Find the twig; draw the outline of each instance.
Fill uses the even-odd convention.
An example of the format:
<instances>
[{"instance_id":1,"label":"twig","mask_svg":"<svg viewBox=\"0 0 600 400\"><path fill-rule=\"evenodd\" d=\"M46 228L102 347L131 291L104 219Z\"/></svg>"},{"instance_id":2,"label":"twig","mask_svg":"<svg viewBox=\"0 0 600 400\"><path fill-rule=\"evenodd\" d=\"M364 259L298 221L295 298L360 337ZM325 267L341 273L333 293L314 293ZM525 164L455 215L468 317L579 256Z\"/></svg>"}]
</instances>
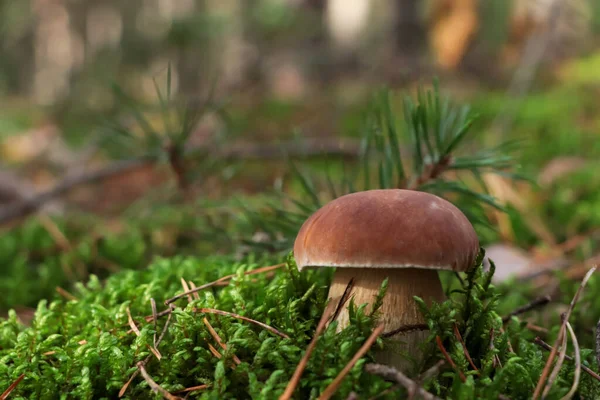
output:
<instances>
[{"instance_id":1,"label":"twig","mask_svg":"<svg viewBox=\"0 0 600 400\"><path fill-rule=\"evenodd\" d=\"M547 295L542 297L538 298L523 306L518 308L502 318L503 323L508 322L512 317L529 311L547 304L551 301L551 295Z\"/></svg>"},{"instance_id":2,"label":"twig","mask_svg":"<svg viewBox=\"0 0 600 400\"><path fill-rule=\"evenodd\" d=\"M436 162L432 164L426 164L423 169L424 169L423 173L415 178L409 183L406 186L406 188L412 190L416 190L423 185L428 182L437 178L445 172L451 166L453 161L451 156L446 156L441 158Z\"/></svg>"},{"instance_id":3,"label":"twig","mask_svg":"<svg viewBox=\"0 0 600 400\"><path fill-rule=\"evenodd\" d=\"M558 350L558 346L565 334L566 324L580 296L583 289L594 272L598 266L593 266L587 273L583 279L571 302L561 325L558 336L553 347L548 359L537 384L533 396L533 400L537 400L544 384L550 372L550 368Z\"/></svg>"},{"instance_id":4,"label":"twig","mask_svg":"<svg viewBox=\"0 0 600 400\"><path fill-rule=\"evenodd\" d=\"M211 335L223 350L227 350L227 345L223 342L218 334L214 329L206 317L203 317L203 322L209 331ZM241 364L241 360L234 354L232 357L234 362L238 365Z\"/></svg>"},{"instance_id":5,"label":"twig","mask_svg":"<svg viewBox=\"0 0 600 400\"><path fill-rule=\"evenodd\" d=\"M446 365L446 361L444 360L439 360L438 362L424 372L418 377L418 381L423 382L439 374L442 368Z\"/></svg>"},{"instance_id":6,"label":"twig","mask_svg":"<svg viewBox=\"0 0 600 400\"><path fill-rule=\"evenodd\" d=\"M305 353L296 368L283 394L279 398L279 400L290 400L294 391L300 380L302 374L314 349L321 334L324 330L328 321L337 307L336 303L330 301L327 305L322 315L312 339L306 349Z\"/></svg>"},{"instance_id":7,"label":"twig","mask_svg":"<svg viewBox=\"0 0 600 400\"><path fill-rule=\"evenodd\" d=\"M479 370L478 369L475 365L469 353L465 343L458 329L458 327L456 323L454 325L454 334L461 344L462 348L463 346L463 351L468 361L474 370L479 374Z\"/></svg>"},{"instance_id":8,"label":"twig","mask_svg":"<svg viewBox=\"0 0 600 400\"><path fill-rule=\"evenodd\" d=\"M151 163L151 161L144 159L138 159L115 162L99 170L80 174L76 176L68 177L51 189L16 203L12 203L0 209L0 225L15 219L23 217L36 211L48 202L65 194L75 187L96 182L104 179Z\"/></svg>"},{"instance_id":9,"label":"twig","mask_svg":"<svg viewBox=\"0 0 600 400\"><path fill-rule=\"evenodd\" d=\"M429 329L429 326L426 324L408 324L410 325L405 325L401 327L388 332L383 333L381 336L383 338L394 336L400 333L406 333L414 331L420 331Z\"/></svg>"},{"instance_id":10,"label":"twig","mask_svg":"<svg viewBox=\"0 0 600 400\"><path fill-rule=\"evenodd\" d=\"M165 398L169 400L182 400L182 398L173 395L156 383L147 372L145 368L145 363L141 361L137 363L138 368L141 373L143 377L154 392L161 394Z\"/></svg>"},{"instance_id":11,"label":"twig","mask_svg":"<svg viewBox=\"0 0 600 400\"><path fill-rule=\"evenodd\" d=\"M425 400L441 400L441 399L425 390L401 372L391 367L385 365L369 363L365 367L365 371L368 373L380 376L387 380L396 382L402 385L409 391L415 391Z\"/></svg>"},{"instance_id":12,"label":"twig","mask_svg":"<svg viewBox=\"0 0 600 400\"><path fill-rule=\"evenodd\" d=\"M165 304L168 305L182 298L206 289L234 278L238 274L230 274L222 277L214 281L184 292L165 301ZM287 265L284 263L274 265L265 267L257 268L257 269L245 272L244 275L251 275L266 272L272 271Z\"/></svg>"},{"instance_id":13,"label":"twig","mask_svg":"<svg viewBox=\"0 0 600 400\"><path fill-rule=\"evenodd\" d=\"M320 396L318 400L329 400L335 393L346 376L358 361L362 357L366 354L382 332L384 328L383 323L375 328L371 334L346 366L342 370L334 380L327 387Z\"/></svg>"},{"instance_id":14,"label":"twig","mask_svg":"<svg viewBox=\"0 0 600 400\"><path fill-rule=\"evenodd\" d=\"M452 367L452 368L456 370L460 377L462 381L462 382L466 382L466 378L464 374L463 373L454 362L443 345L442 341L439 335L436 338L437 345L440 350L443 354L446 360Z\"/></svg>"},{"instance_id":15,"label":"twig","mask_svg":"<svg viewBox=\"0 0 600 400\"><path fill-rule=\"evenodd\" d=\"M359 153L359 145L354 141L325 141L321 139L308 140L303 143L292 142L276 145L265 143L240 143L223 150L214 146L188 146L185 155L192 155L196 152L207 152L221 159L261 159L281 157L283 147L288 155L297 156L317 156L338 155L356 157ZM137 159L125 160L114 162L97 170L84 172L74 176L68 176L51 189L28 198L22 199L0 208L0 225L33 213L49 202L64 195L76 187L97 182L139 168L155 164L158 157L147 155Z\"/></svg>"},{"instance_id":16,"label":"twig","mask_svg":"<svg viewBox=\"0 0 600 400\"><path fill-rule=\"evenodd\" d=\"M26 374L21 374L1 395L0 393L0 400L4 400L8 399L9 396L24 378Z\"/></svg>"},{"instance_id":17,"label":"twig","mask_svg":"<svg viewBox=\"0 0 600 400\"><path fill-rule=\"evenodd\" d=\"M227 316L242 320L259 326L281 337L287 339L291 339L287 334L283 333L272 327L268 325L258 321L236 314L225 311L209 308L194 308L193 311L203 313L209 313Z\"/></svg>"},{"instance_id":18,"label":"twig","mask_svg":"<svg viewBox=\"0 0 600 400\"><path fill-rule=\"evenodd\" d=\"M346 287L338 303L336 308L330 319L332 321L336 320L339 314L342 310L345 304L350 297L351 295L352 290L354 286L354 278L351 278Z\"/></svg>"},{"instance_id":19,"label":"twig","mask_svg":"<svg viewBox=\"0 0 600 400\"><path fill-rule=\"evenodd\" d=\"M547 343L543 341L540 337L536 337L533 342L542 348L548 351L552 351L552 347ZM599 375L595 372L586 366L582 364L581 369L589 375L599 381L600 381L600 375ZM567 355L566 354L565 359L569 361L574 361L573 357Z\"/></svg>"},{"instance_id":20,"label":"twig","mask_svg":"<svg viewBox=\"0 0 600 400\"><path fill-rule=\"evenodd\" d=\"M567 328L571 337L571 340L573 344L575 355L575 367L573 384L570 390L561 400L567 400L572 398L577 390L579 384L581 371L581 359L580 350L576 336L571 324L567 321Z\"/></svg>"}]
</instances>

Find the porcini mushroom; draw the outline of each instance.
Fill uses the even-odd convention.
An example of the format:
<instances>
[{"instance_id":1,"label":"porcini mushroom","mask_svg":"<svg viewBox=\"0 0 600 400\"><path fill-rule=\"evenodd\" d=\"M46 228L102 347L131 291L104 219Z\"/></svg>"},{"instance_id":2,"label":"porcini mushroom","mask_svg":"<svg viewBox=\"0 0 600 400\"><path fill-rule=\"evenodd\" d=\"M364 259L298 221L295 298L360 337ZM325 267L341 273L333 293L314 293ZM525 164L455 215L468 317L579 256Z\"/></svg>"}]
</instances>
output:
<instances>
[{"instance_id":1,"label":"porcini mushroom","mask_svg":"<svg viewBox=\"0 0 600 400\"><path fill-rule=\"evenodd\" d=\"M353 296L355 305L368 303L367 312L376 297L383 281L388 277L388 289L379 313L385 331L392 340L387 342L386 350L376 355L377 361L406 370L411 364L410 358L420 364L422 360L420 345L428 334L425 320L412 296L418 296L427 302L444 300L445 296L438 275L438 270L465 271L474 265L479 251L479 240L469 220L458 208L446 200L425 192L397 189L384 189L359 192L342 196L325 205L306 220L298 233L294 246L294 256L299 270L309 267L336 267L328 298L336 302L340 300L349 283L353 279ZM347 304L336 317L339 331L349 324Z\"/></svg>"}]
</instances>

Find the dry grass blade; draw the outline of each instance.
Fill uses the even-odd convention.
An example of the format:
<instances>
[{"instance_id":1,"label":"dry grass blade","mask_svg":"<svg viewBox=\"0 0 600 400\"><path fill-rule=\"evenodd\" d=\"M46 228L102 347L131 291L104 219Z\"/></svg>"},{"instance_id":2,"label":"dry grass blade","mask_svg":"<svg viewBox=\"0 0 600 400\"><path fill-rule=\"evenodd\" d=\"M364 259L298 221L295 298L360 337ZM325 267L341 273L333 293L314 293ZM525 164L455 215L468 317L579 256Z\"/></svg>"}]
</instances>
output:
<instances>
[{"instance_id":1,"label":"dry grass blade","mask_svg":"<svg viewBox=\"0 0 600 400\"><path fill-rule=\"evenodd\" d=\"M128 308L127 306L126 311L128 318L128 323L132 330L138 337L141 336L141 333L135 323L132 317L129 307Z\"/></svg>"},{"instance_id":2,"label":"dry grass blade","mask_svg":"<svg viewBox=\"0 0 600 400\"><path fill-rule=\"evenodd\" d=\"M0 396L0 400L4 400L8 399L9 396L24 378L26 374L22 374L3 392Z\"/></svg>"},{"instance_id":3,"label":"dry grass blade","mask_svg":"<svg viewBox=\"0 0 600 400\"><path fill-rule=\"evenodd\" d=\"M196 290L197 288L193 281L188 281L189 285L191 290ZM193 295L193 296L195 300L199 300L200 298L198 292L194 292Z\"/></svg>"},{"instance_id":4,"label":"dry grass blade","mask_svg":"<svg viewBox=\"0 0 600 400\"><path fill-rule=\"evenodd\" d=\"M397 382L406 388L409 392L413 391L419 394L419 396L425 400L441 400L441 399L425 390L401 372L391 367L384 365L371 363L365 366L365 371L368 373L380 376L387 380Z\"/></svg>"},{"instance_id":5,"label":"dry grass blade","mask_svg":"<svg viewBox=\"0 0 600 400\"><path fill-rule=\"evenodd\" d=\"M245 321L259 326L281 337L286 339L290 339L289 336L268 325L258 321L236 314L225 311L209 308L200 308L198 309L194 308L193 310L194 312L207 313L222 315L231 317Z\"/></svg>"},{"instance_id":6,"label":"dry grass blade","mask_svg":"<svg viewBox=\"0 0 600 400\"><path fill-rule=\"evenodd\" d=\"M537 400L543 388L550 371L551 366L558 351L558 344L561 343L566 330L566 324L585 286L592 275L598 266L594 265L587 273L583 279L570 304L560 328L558 336L543 370L532 397L533 400Z\"/></svg>"},{"instance_id":7,"label":"dry grass blade","mask_svg":"<svg viewBox=\"0 0 600 400\"><path fill-rule=\"evenodd\" d=\"M534 339L534 343L541 347L542 348L548 351L552 351L552 347L547 343L542 340L541 338L537 337ZM589 375L600 382L600 375L599 375L595 372L586 366L582 364L581 369ZM569 361L574 361L573 357L566 355L565 358Z\"/></svg>"},{"instance_id":8,"label":"dry grass blade","mask_svg":"<svg viewBox=\"0 0 600 400\"><path fill-rule=\"evenodd\" d=\"M190 292L190 288L186 281L182 276L181 279L181 283L185 294L186 292L187 294L188 301L190 304L193 300L192 294Z\"/></svg>"},{"instance_id":9,"label":"dry grass blade","mask_svg":"<svg viewBox=\"0 0 600 400\"><path fill-rule=\"evenodd\" d=\"M568 400L572 398L575 394L579 385L581 370L581 359L580 350L576 336L571 324L568 321L566 325L570 335L574 347L575 357L575 367L573 384L570 390L561 400Z\"/></svg>"},{"instance_id":10,"label":"dry grass blade","mask_svg":"<svg viewBox=\"0 0 600 400\"><path fill-rule=\"evenodd\" d=\"M438 347L443 354L446 360L452 367L452 368L456 370L460 377L463 383L467 380L464 374L458 367L454 362L443 345L442 341L439 335L437 336L436 337L436 342Z\"/></svg>"},{"instance_id":11,"label":"dry grass blade","mask_svg":"<svg viewBox=\"0 0 600 400\"><path fill-rule=\"evenodd\" d=\"M328 321L337 308L337 304L331 301L327 305L322 315L317 327L314 335L297 367L284 392L279 398L279 400L287 400L291 399L292 395L300 380L302 374L315 347L316 347L317 341L323 331L324 331Z\"/></svg>"},{"instance_id":12,"label":"dry grass blade","mask_svg":"<svg viewBox=\"0 0 600 400\"><path fill-rule=\"evenodd\" d=\"M460 342L464 352L465 356L473 369L479 374L479 370L478 369L475 365L469 353L461 335L456 324L454 324L454 333L456 337L459 341Z\"/></svg>"},{"instance_id":13,"label":"dry grass blade","mask_svg":"<svg viewBox=\"0 0 600 400\"><path fill-rule=\"evenodd\" d=\"M182 298L198 292L227 281L238 275L236 274L232 274L230 275L224 276L214 281L200 286L190 290L188 290L165 301L165 304L168 305ZM276 269L280 268L286 265L285 263L275 265L271 266L263 267L250 271L245 272L244 275L250 275L272 271Z\"/></svg>"},{"instance_id":14,"label":"dry grass blade","mask_svg":"<svg viewBox=\"0 0 600 400\"><path fill-rule=\"evenodd\" d=\"M354 366L358 362L360 358L364 356L372 346L382 332L383 332L384 327L383 323L375 328L371 334L346 366L342 370L338 375L331 383L323 392L319 398L319 400L329 400L335 393L346 376Z\"/></svg>"},{"instance_id":15,"label":"dry grass blade","mask_svg":"<svg viewBox=\"0 0 600 400\"><path fill-rule=\"evenodd\" d=\"M554 383L561 369L565 359L568 342L566 333L562 337L561 349L559 353L558 358L554 367L550 374L542 393L542 399L546 398ZM565 316L563 313L563 319Z\"/></svg>"},{"instance_id":16,"label":"dry grass blade","mask_svg":"<svg viewBox=\"0 0 600 400\"><path fill-rule=\"evenodd\" d=\"M214 329L206 317L203 317L203 322L209 331L212 337L216 340L219 345L223 350L227 350L227 345L223 342L218 334ZM234 354L232 357L234 362L238 365L241 364L241 360Z\"/></svg>"},{"instance_id":17,"label":"dry grass blade","mask_svg":"<svg viewBox=\"0 0 600 400\"><path fill-rule=\"evenodd\" d=\"M137 364L139 370L146 381L150 387L153 391L162 395L165 399L172 400L182 400L182 398L173 395L156 383L147 372L145 368L145 365L142 361Z\"/></svg>"}]
</instances>

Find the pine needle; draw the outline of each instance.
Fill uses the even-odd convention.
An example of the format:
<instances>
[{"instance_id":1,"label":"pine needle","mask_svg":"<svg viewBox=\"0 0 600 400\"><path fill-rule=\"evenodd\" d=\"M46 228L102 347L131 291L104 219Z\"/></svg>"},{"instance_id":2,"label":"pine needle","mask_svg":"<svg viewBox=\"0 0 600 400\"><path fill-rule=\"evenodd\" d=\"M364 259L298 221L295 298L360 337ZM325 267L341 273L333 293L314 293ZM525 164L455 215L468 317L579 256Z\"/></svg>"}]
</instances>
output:
<instances>
[{"instance_id":1,"label":"pine needle","mask_svg":"<svg viewBox=\"0 0 600 400\"><path fill-rule=\"evenodd\" d=\"M206 289L213 286L223 283L237 276L237 274L232 274L230 275L224 276L214 281L200 286L194 289L186 291L165 301L165 304L168 305L182 298ZM286 265L286 263L282 263L275 265L271 266L263 267L250 271L245 272L244 275L251 275L266 272L272 271L276 269L280 268Z\"/></svg>"},{"instance_id":2,"label":"pine needle","mask_svg":"<svg viewBox=\"0 0 600 400\"><path fill-rule=\"evenodd\" d=\"M446 360L459 375L462 382L466 382L466 378L464 374L458 367L452 359L443 345L442 341L439 335L436 338L437 345L440 350L443 354Z\"/></svg>"},{"instance_id":3,"label":"pine needle","mask_svg":"<svg viewBox=\"0 0 600 400\"><path fill-rule=\"evenodd\" d=\"M268 325L250 318L242 316L238 314L232 313L225 311L209 308L194 308L192 311L202 313L209 313L227 316L242 320L259 326L281 337L286 339L290 339L289 336Z\"/></svg>"},{"instance_id":4,"label":"pine needle","mask_svg":"<svg viewBox=\"0 0 600 400\"><path fill-rule=\"evenodd\" d=\"M362 357L367 353L382 332L384 328L383 323L374 329L372 333L367 339L361 348L357 352L346 366L342 370L329 386L325 389L319 398L319 400L329 400L335 393L341 384L343 380L350 371L359 360Z\"/></svg>"},{"instance_id":5,"label":"pine needle","mask_svg":"<svg viewBox=\"0 0 600 400\"><path fill-rule=\"evenodd\" d=\"M4 392L0 395L0 400L4 400L8 399L8 397L25 377L25 374L21 374Z\"/></svg>"},{"instance_id":6,"label":"pine needle","mask_svg":"<svg viewBox=\"0 0 600 400\"><path fill-rule=\"evenodd\" d=\"M209 331L211 335L223 350L227 350L227 345L223 342L218 334L214 329L206 317L203 317L203 322ZM238 365L241 364L241 360L234 354L232 357L234 362Z\"/></svg>"},{"instance_id":7,"label":"pine needle","mask_svg":"<svg viewBox=\"0 0 600 400\"><path fill-rule=\"evenodd\" d=\"M165 399L172 400L183 400L181 397L175 396L170 393L155 382L148 373L145 368L145 363L139 362L137 365L143 377L153 391L162 395Z\"/></svg>"},{"instance_id":8,"label":"pine needle","mask_svg":"<svg viewBox=\"0 0 600 400\"><path fill-rule=\"evenodd\" d=\"M314 335L306 350L304 355L297 366L283 394L279 398L279 400L288 400L292 398L293 393L299 382L302 374L307 365L311 355L315 347L320 336L325 329L327 323L337 308L337 303L330 301L327 305L318 324Z\"/></svg>"}]
</instances>

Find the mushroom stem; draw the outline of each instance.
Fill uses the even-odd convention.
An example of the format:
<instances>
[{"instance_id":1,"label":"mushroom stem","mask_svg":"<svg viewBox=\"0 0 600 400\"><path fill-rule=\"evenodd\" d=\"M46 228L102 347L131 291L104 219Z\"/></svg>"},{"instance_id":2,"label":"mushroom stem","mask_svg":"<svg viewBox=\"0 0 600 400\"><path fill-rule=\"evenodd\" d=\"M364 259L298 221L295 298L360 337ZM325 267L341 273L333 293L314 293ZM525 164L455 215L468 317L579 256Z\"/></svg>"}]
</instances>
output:
<instances>
[{"instance_id":1,"label":"mushroom stem","mask_svg":"<svg viewBox=\"0 0 600 400\"><path fill-rule=\"evenodd\" d=\"M412 296L420 296L428 305L433 301L441 302L446 299L439 279L437 270L428 270L412 268L337 268L329 292L329 297L335 301L340 300L350 280L354 278L352 293L356 307L368 302L365 312L369 313L383 281L388 277L388 288L381 307L379 311L380 321L384 323L384 332L402 331L386 339L385 350L374 353L378 363L390 365L400 370L412 369L414 361L419 367L423 359L423 353L421 345L428 335L428 330L422 327L427 323ZM349 325L348 302L337 315L338 332Z\"/></svg>"}]
</instances>

